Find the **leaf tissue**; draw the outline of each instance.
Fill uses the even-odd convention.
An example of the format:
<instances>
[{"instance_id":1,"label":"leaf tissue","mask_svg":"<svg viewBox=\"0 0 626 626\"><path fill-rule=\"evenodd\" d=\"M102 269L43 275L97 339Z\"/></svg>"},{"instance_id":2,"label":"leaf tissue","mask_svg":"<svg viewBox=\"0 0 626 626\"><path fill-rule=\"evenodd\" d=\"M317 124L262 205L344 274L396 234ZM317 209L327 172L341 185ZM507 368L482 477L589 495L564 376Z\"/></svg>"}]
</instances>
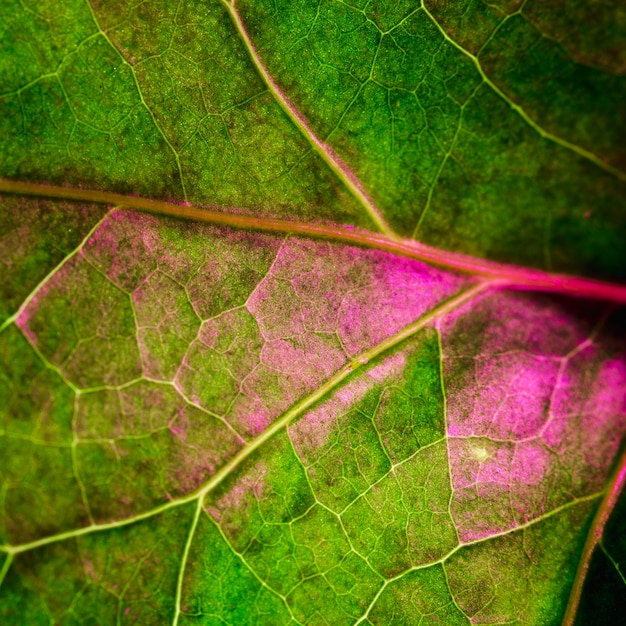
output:
<instances>
[{"instance_id":1,"label":"leaf tissue","mask_svg":"<svg viewBox=\"0 0 626 626\"><path fill-rule=\"evenodd\" d=\"M626 11L622 5L584 0L396 0L2 0L0 18L0 622L11 625L171 624L178 625L613 625L626 611L626 453L626 147Z\"/></svg>"}]
</instances>

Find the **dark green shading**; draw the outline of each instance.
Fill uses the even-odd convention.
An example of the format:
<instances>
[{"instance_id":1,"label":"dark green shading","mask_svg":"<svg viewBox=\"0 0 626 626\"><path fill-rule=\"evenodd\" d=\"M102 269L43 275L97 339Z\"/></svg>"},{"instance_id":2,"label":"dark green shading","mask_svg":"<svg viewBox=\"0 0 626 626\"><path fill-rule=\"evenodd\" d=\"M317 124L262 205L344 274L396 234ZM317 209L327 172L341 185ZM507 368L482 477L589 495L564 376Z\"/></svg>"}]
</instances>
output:
<instances>
[{"instance_id":1,"label":"dark green shading","mask_svg":"<svg viewBox=\"0 0 626 626\"><path fill-rule=\"evenodd\" d=\"M498 261L623 281L626 256L625 182L577 152L541 135L485 82L471 59L448 40L417 2L387 6L383 3L352 5L324 0L318 3L267 0L238 3L254 42L271 73L321 137L326 139L358 176L395 230L435 246ZM487 75L543 129L619 168L624 143L622 130L626 123L618 105L626 88L626 79L572 62L557 44L545 38L521 18L513 18L498 30L484 51ZM502 3L502 8L471 1L458 8L455 3L440 3L432 7L448 34L476 52L517 3Z\"/></svg>"},{"instance_id":2,"label":"dark green shading","mask_svg":"<svg viewBox=\"0 0 626 626\"><path fill-rule=\"evenodd\" d=\"M547 39L560 44L572 60L581 66L596 67L615 74L624 74L626 59L626 49L623 44L626 39L626 9L620 2L580 2L568 0L496 0L486 3L481 0L459 0L455 2L438 2L434 0L425 0L424 4L438 20L462 46L473 53L477 53L497 27L509 16L521 12L523 18Z\"/></svg>"},{"instance_id":3,"label":"dark green shading","mask_svg":"<svg viewBox=\"0 0 626 626\"><path fill-rule=\"evenodd\" d=\"M20 543L88 524L87 514L73 468L71 449L74 394L58 374L46 367L32 349L19 330L12 326L5 330L0 337L0 413L2 420L0 439L0 542Z\"/></svg>"},{"instance_id":4,"label":"dark green shading","mask_svg":"<svg viewBox=\"0 0 626 626\"><path fill-rule=\"evenodd\" d=\"M594 551L586 577L575 622L576 626L585 626L592 624L599 626L610 626L621 623L626 613L626 490L622 492L606 526L600 543Z\"/></svg>"},{"instance_id":5,"label":"dark green shading","mask_svg":"<svg viewBox=\"0 0 626 626\"><path fill-rule=\"evenodd\" d=\"M440 174L439 183L421 227L419 238L432 245L487 258L557 271L585 274L617 280L625 279L626 249L622 244L626 237L626 214L623 209L626 185L587 160L538 136L519 116L511 116L509 106L486 86L482 86L474 99L464 112L466 122L459 133L454 158L447 161Z\"/></svg>"},{"instance_id":6,"label":"dark green shading","mask_svg":"<svg viewBox=\"0 0 626 626\"><path fill-rule=\"evenodd\" d=\"M624 74L626 66L626 48L624 44L626 37L626 6L619 2L598 3L594 2L577 2L569 0L530 0L524 10L539 30L549 37L557 40L577 63L600 68L616 74Z\"/></svg>"},{"instance_id":7,"label":"dark green shading","mask_svg":"<svg viewBox=\"0 0 626 626\"><path fill-rule=\"evenodd\" d=\"M515 13L520 7L522 0L496 0L486 3L481 0L461 0L451 3L438 2L434 0L424 0L424 4L437 21L461 47L473 54L478 53L489 37L508 15Z\"/></svg>"},{"instance_id":8,"label":"dark green shading","mask_svg":"<svg viewBox=\"0 0 626 626\"><path fill-rule=\"evenodd\" d=\"M0 324L17 311L25 299L46 275L69 254L75 250L85 236L104 214L107 207L67 202L57 202L6 195L0 197L0 270L2 277L0 284Z\"/></svg>"},{"instance_id":9,"label":"dark green shading","mask_svg":"<svg viewBox=\"0 0 626 626\"><path fill-rule=\"evenodd\" d=\"M16 555L3 584L0 596L0 616L3 624L11 625L26 624L34 626L53 623L65 626L123 624L156 624L171 623L174 613L177 581L194 505L175 508L145 521L120 528L69 539Z\"/></svg>"},{"instance_id":10,"label":"dark green shading","mask_svg":"<svg viewBox=\"0 0 626 626\"><path fill-rule=\"evenodd\" d=\"M563 616L589 526L597 505L597 500L578 503L520 530L464 547L450 557L444 564L450 588L456 603L473 623L513 623L533 625L542 624L559 624Z\"/></svg>"},{"instance_id":11,"label":"dark green shading","mask_svg":"<svg viewBox=\"0 0 626 626\"><path fill-rule=\"evenodd\" d=\"M626 117L618 103L626 100L626 77L583 65L572 60L562 46L544 35L522 15L516 15L504 23L491 37L480 53L480 61L486 74L514 101L520 104L528 115L549 131L595 153L608 163L622 170L626 170Z\"/></svg>"},{"instance_id":12,"label":"dark green shading","mask_svg":"<svg viewBox=\"0 0 626 626\"><path fill-rule=\"evenodd\" d=\"M88 37L94 35L96 30L88 12L82 3L74 2L64 3L63 10L59 10L59 3L54 0L45 0L38 2L36 11L28 9L29 4L18 0L4 0L1 7L0 32L0 40L3 44L3 52L4 62L0 63L0 94L16 90L40 77L42 73L53 72L66 55L73 50ZM33 46L33 41L37 41L37 45Z\"/></svg>"},{"instance_id":13,"label":"dark green shading","mask_svg":"<svg viewBox=\"0 0 626 626\"><path fill-rule=\"evenodd\" d=\"M388 6L383 17L361 11L342 3L323 0L318 6L305 2L279 2L276 11L271 1L239 4L255 43L270 71L321 137L329 143L355 172L394 228L404 234L411 234L427 201L429 189L436 179L440 163L453 143L462 110L480 80L469 62L451 46L442 42L437 30L424 14L402 5ZM377 21L395 30L381 34Z\"/></svg>"},{"instance_id":14,"label":"dark green shading","mask_svg":"<svg viewBox=\"0 0 626 626\"><path fill-rule=\"evenodd\" d=\"M507 0L488 3L472 0L451 3L426 2L426 5L450 37L478 58L485 73L511 100L521 105L527 114L546 130L597 155L606 162L624 171L626 167L626 118L619 104L626 96L626 83L623 54L626 37L626 12L616 3L582 3L563 0L535 1Z\"/></svg>"}]
</instances>

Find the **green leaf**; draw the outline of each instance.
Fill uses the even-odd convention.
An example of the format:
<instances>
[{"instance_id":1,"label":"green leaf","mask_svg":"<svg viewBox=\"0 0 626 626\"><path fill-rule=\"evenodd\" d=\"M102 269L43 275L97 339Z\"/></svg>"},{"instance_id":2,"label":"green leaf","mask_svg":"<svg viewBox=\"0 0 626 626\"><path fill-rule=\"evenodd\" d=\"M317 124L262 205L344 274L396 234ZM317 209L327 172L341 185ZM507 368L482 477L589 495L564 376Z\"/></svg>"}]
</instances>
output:
<instances>
[{"instance_id":1,"label":"green leaf","mask_svg":"<svg viewBox=\"0 0 626 626\"><path fill-rule=\"evenodd\" d=\"M626 474L626 354L623 311L626 287L599 281L625 279L624 121L617 105L624 96L623 11L618 7L525 2L477 3L324 1L148 2L6 0L0 8L0 266L0 620L4 624L561 624L613 623L624 594L623 485Z\"/></svg>"},{"instance_id":2,"label":"green leaf","mask_svg":"<svg viewBox=\"0 0 626 626\"><path fill-rule=\"evenodd\" d=\"M594 30L588 28L590 9L529 1L501 3L347 3L336 1L242 1L234 9L217 1L123 3L78 1L39 3L36 12L17 0L3 3L5 58L0 70L4 176L135 193L272 216L386 227L439 247L501 261L613 279L624 279L626 222L622 208L626 191L625 126L619 103L625 98L626 82L613 42L624 41L623 13L619 5L597 7L593 13ZM357 193L344 184L359 176Z\"/></svg>"},{"instance_id":3,"label":"green leaf","mask_svg":"<svg viewBox=\"0 0 626 626\"><path fill-rule=\"evenodd\" d=\"M237 4L261 58L314 130L352 168L396 231L436 246L497 260L624 280L623 240L626 235L623 206L626 193L626 124L618 103L626 97L624 66L612 59L612 48L604 41L590 54L587 46L598 45L598 32L587 28L589 19L606 25L601 36L625 42L623 8L593 5L595 10L577 7L586 3L505 2L371 2L242 0ZM607 255L606 245L623 250Z\"/></svg>"}]
</instances>

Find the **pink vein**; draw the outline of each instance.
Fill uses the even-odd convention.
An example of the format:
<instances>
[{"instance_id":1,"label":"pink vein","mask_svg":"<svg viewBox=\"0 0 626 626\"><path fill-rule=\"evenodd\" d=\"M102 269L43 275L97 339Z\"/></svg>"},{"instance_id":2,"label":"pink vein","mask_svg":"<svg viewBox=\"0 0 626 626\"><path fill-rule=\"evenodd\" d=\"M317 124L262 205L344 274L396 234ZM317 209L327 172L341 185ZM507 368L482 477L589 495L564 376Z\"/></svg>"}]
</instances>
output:
<instances>
[{"instance_id":1,"label":"pink vein","mask_svg":"<svg viewBox=\"0 0 626 626\"><path fill-rule=\"evenodd\" d=\"M605 496L600 504L590 528L587 537L579 563L562 626L573 626L580 601L583 588L594 551L601 540L604 530L612 512L626 483L626 449L624 449L606 490Z\"/></svg>"},{"instance_id":2,"label":"pink vein","mask_svg":"<svg viewBox=\"0 0 626 626\"><path fill-rule=\"evenodd\" d=\"M542 291L609 301L626 304L626 286L573 276L498 263L428 246L418 242L338 225L316 224L230 213L139 197L97 190L56 186L0 179L0 192L100 203L137 210L234 227L284 233L290 233L338 241L386 251L451 270L499 281L502 286L520 290Z\"/></svg>"}]
</instances>

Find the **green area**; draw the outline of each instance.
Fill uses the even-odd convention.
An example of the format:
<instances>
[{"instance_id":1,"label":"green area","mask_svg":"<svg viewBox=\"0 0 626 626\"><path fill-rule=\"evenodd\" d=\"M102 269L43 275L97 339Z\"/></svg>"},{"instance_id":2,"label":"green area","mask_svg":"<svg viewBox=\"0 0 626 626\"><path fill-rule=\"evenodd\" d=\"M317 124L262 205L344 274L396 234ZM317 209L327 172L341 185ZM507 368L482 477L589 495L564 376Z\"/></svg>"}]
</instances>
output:
<instances>
[{"instance_id":1,"label":"green area","mask_svg":"<svg viewBox=\"0 0 626 626\"><path fill-rule=\"evenodd\" d=\"M228 209L235 207L248 213L354 223L369 228L371 224L339 181L279 107L257 74L221 2L92 3L76 0L61 5L50 1L36 9L16 0L0 7L0 34L5 50L0 66L0 122L2 153L0 176L97 188Z\"/></svg>"},{"instance_id":2,"label":"green area","mask_svg":"<svg viewBox=\"0 0 626 626\"><path fill-rule=\"evenodd\" d=\"M392 226L400 233L438 247L490 259L553 270L624 280L624 255L626 174L623 148L626 128L618 103L626 96L626 80L622 72L583 63L554 40L551 30L542 31L548 9L528 1L521 10L519 2L404 3L267 0L237 3L260 54L272 74L316 132L353 169ZM553 10L561 22L569 21L568 33L586 33L589 19L584 10L570 6ZM609 25L617 8L595 5L593 20ZM623 41L623 19L609 31Z\"/></svg>"},{"instance_id":3,"label":"green area","mask_svg":"<svg viewBox=\"0 0 626 626\"><path fill-rule=\"evenodd\" d=\"M599 303L510 290L383 252L384 240L367 249L280 232L273 234L139 213L119 207L44 198L45 184L142 196L238 214L325 225L329 237L335 226L374 231L375 207L396 233L440 248L509 263L617 281L626 279L626 123L620 104L626 96L626 11L619 5L558 0L463 0L453 3L407 0L240 0L229 6L219 1L4 0L0 5L0 177L40 184L41 198L0 195L0 623L10 625L238 624L558 624L564 616L594 514L602 506L611 515L590 561L576 624L620 621L626 594L625 496L608 511L606 485L626 433L625 312Z\"/></svg>"}]
</instances>

